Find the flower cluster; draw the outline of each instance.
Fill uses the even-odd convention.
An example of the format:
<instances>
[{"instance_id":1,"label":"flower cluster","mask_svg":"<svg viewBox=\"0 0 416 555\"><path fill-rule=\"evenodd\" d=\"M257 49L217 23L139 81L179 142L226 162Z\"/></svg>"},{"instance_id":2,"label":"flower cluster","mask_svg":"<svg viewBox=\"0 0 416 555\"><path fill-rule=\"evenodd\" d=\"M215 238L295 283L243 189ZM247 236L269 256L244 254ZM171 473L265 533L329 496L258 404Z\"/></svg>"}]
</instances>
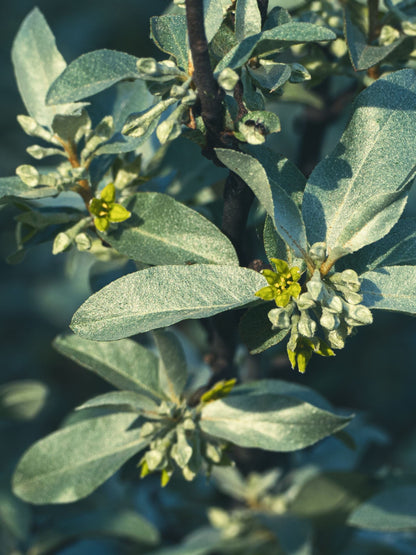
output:
<instances>
[{"instance_id":1,"label":"flower cluster","mask_svg":"<svg viewBox=\"0 0 416 555\"><path fill-rule=\"evenodd\" d=\"M271 259L278 273L267 270L262 271L270 285L255 294L266 300L274 299L278 307L267 313L273 329L287 329L290 336L287 346L287 352L293 369L297 367L303 373L313 353L323 356L334 356L333 349L343 349L347 337L353 333L355 327L372 323L372 315L369 309L361 303L363 298L360 292L361 283L356 272L350 269L322 276L319 269L325 257L326 249L324 244L316 243L309 251L310 260L314 261L316 268L305 284L303 291L297 282L300 276L298 267L289 269L286 262Z\"/></svg>"},{"instance_id":2,"label":"flower cluster","mask_svg":"<svg viewBox=\"0 0 416 555\"><path fill-rule=\"evenodd\" d=\"M140 461L141 477L157 471L161 473L161 485L165 486L169 481L175 469L179 468L186 480L193 480L200 469L205 467L209 473L213 465L227 465L231 463L226 453L227 445L224 441L206 436L200 429L198 422L200 415L200 408L204 405L227 396L235 385L236 379L218 382L208 391L201 396L199 405L193 409L184 403L180 406L167 402L161 403L158 413L158 420L152 422L148 421L142 426L141 433L144 439L152 437L148 449Z\"/></svg>"}]
</instances>

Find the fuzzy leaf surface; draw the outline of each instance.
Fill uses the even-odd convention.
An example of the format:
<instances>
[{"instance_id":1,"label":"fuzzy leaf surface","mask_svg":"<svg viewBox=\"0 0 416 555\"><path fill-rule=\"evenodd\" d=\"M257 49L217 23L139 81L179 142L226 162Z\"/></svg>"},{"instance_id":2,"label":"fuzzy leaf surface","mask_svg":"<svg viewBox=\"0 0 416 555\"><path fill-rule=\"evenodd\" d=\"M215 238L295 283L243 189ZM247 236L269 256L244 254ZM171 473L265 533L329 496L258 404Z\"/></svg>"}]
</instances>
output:
<instances>
[{"instance_id":1,"label":"fuzzy leaf surface","mask_svg":"<svg viewBox=\"0 0 416 555\"><path fill-rule=\"evenodd\" d=\"M69 334L58 336L54 341L53 345L59 352L87 369L92 371L111 384L119 389L130 390L140 393L147 392L159 398L164 398L163 393L160 389L158 381L158 359L152 352L134 341L126 339L109 343L105 342L93 341Z\"/></svg>"},{"instance_id":2,"label":"fuzzy leaf surface","mask_svg":"<svg viewBox=\"0 0 416 555\"><path fill-rule=\"evenodd\" d=\"M390 266L394 266L403 264L410 265L416 265L416 217L401 218L398 222L389 233L389 234L373 244L365 247L358 252L346 257L342 261L344 268L353 268L359 274L379 267Z\"/></svg>"},{"instance_id":3,"label":"fuzzy leaf surface","mask_svg":"<svg viewBox=\"0 0 416 555\"><path fill-rule=\"evenodd\" d=\"M187 33L186 19L185 15L163 15L151 17L150 22L151 36L156 44L162 51L171 55L175 58L178 66L182 69L186 71L188 70L189 55Z\"/></svg>"},{"instance_id":4,"label":"fuzzy leaf surface","mask_svg":"<svg viewBox=\"0 0 416 555\"><path fill-rule=\"evenodd\" d=\"M241 319L239 326L239 331L242 341L245 343L251 354L257 354L281 342L286 337L291 328L276 330L272 330L272 325L268 317L268 313L271 309L276 307L275 303L261 303L248 309Z\"/></svg>"},{"instance_id":5,"label":"fuzzy leaf surface","mask_svg":"<svg viewBox=\"0 0 416 555\"><path fill-rule=\"evenodd\" d=\"M185 319L196 319L206 317L247 304L256 299L254 293L267 283L265 278L255 271L235 266L192 265L188 266L158 266L132 273L114 281L90 297L76 312L71 323L71 327L75 333L90 339L107 341L126 337L154 329L167 326Z\"/></svg>"},{"instance_id":6,"label":"fuzzy leaf surface","mask_svg":"<svg viewBox=\"0 0 416 555\"><path fill-rule=\"evenodd\" d=\"M351 418L339 416L316 407L295 397L267 390L267 383L265 388L261 388L256 391L241 391L237 388L225 399L215 401L206 405L201 411L201 429L211 435L219 437L243 447L258 448L274 451L293 451L313 444L321 439L342 429L348 424Z\"/></svg>"},{"instance_id":7,"label":"fuzzy leaf surface","mask_svg":"<svg viewBox=\"0 0 416 555\"><path fill-rule=\"evenodd\" d=\"M163 330L158 330L153 333L153 337L159 353L159 383L161 388L170 399L176 403L180 403L180 397L185 387L188 377L187 364L184 351L177 337L172 332Z\"/></svg>"},{"instance_id":8,"label":"fuzzy leaf surface","mask_svg":"<svg viewBox=\"0 0 416 555\"><path fill-rule=\"evenodd\" d=\"M367 44L367 39L360 29L353 23L347 9L345 15L345 32L346 40L351 61L354 68L357 71L365 70L377 64L390 54L393 50L403 42L403 38L400 38L392 43L384 46L375 46Z\"/></svg>"},{"instance_id":9,"label":"fuzzy leaf surface","mask_svg":"<svg viewBox=\"0 0 416 555\"><path fill-rule=\"evenodd\" d=\"M132 214L130 218L105 235L104 239L119 252L126 255L135 260L154 265L165 265L187 263L229 264L238 264L238 258L230 241L217 227L203 216L167 195L153 192L147 192L134 195L125 206Z\"/></svg>"},{"instance_id":10,"label":"fuzzy leaf surface","mask_svg":"<svg viewBox=\"0 0 416 555\"><path fill-rule=\"evenodd\" d=\"M77 410L82 410L99 407L112 408L116 408L123 412L130 411L140 413L148 411L156 412L159 406L148 396L132 391L114 391L97 396L89 400L77 407Z\"/></svg>"},{"instance_id":11,"label":"fuzzy leaf surface","mask_svg":"<svg viewBox=\"0 0 416 555\"><path fill-rule=\"evenodd\" d=\"M68 66L52 84L47 95L47 104L60 104L65 102L79 100L96 94L108 88L125 79L138 79L140 75L137 70L136 63L138 59L134 56L124 53L107 49L103 49L90 52L82 55L69 64Z\"/></svg>"},{"instance_id":12,"label":"fuzzy leaf surface","mask_svg":"<svg viewBox=\"0 0 416 555\"><path fill-rule=\"evenodd\" d=\"M241 41L247 37L261 32L261 17L257 2L257 0L238 0L235 13L235 33L237 41Z\"/></svg>"},{"instance_id":13,"label":"fuzzy leaf surface","mask_svg":"<svg viewBox=\"0 0 416 555\"><path fill-rule=\"evenodd\" d=\"M60 114L70 114L77 110L82 105L70 104L63 106L46 106L45 101L48 89L53 82L66 69L66 63L56 46L55 38L44 17L38 8L34 8L24 19L14 40L12 50L12 58L17 82L20 94L28 112L40 125L50 127L55 115Z\"/></svg>"},{"instance_id":14,"label":"fuzzy leaf surface","mask_svg":"<svg viewBox=\"0 0 416 555\"><path fill-rule=\"evenodd\" d=\"M257 159L249 155L228 149L216 149L217 156L226 166L242 178L253 191L261 204L271 218L278 233L293 250L297 256L301 256L307 249L306 231L299 208L293 200L281 186L282 182L278 185L275 181L270 181L265 169Z\"/></svg>"},{"instance_id":15,"label":"fuzzy leaf surface","mask_svg":"<svg viewBox=\"0 0 416 555\"><path fill-rule=\"evenodd\" d=\"M416 137L414 131L416 120L416 76L412 70L402 70L380 79L368 88L357 97L353 116L338 145L333 152L317 165L310 177L304 193L303 216L311 245L318 241L326 241L329 252L336 248L341 256L374 242L386 235L399 218L405 202L405 188L413 177L416 165Z\"/></svg>"},{"instance_id":16,"label":"fuzzy leaf surface","mask_svg":"<svg viewBox=\"0 0 416 555\"><path fill-rule=\"evenodd\" d=\"M361 292L363 296L363 303L370 309L379 309L416 314L416 267L403 265L401 266L393 266L378 268L377 270L366 272L360 276L363 279L361 287Z\"/></svg>"},{"instance_id":17,"label":"fuzzy leaf surface","mask_svg":"<svg viewBox=\"0 0 416 555\"><path fill-rule=\"evenodd\" d=\"M52 187L41 186L39 187L31 187L27 185L17 176L12 176L10 177L4 177L0 178L0 204L11 202L18 199L25 200L33 200L51 197L58 195L58 190Z\"/></svg>"},{"instance_id":18,"label":"fuzzy leaf surface","mask_svg":"<svg viewBox=\"0 0 416 555\"><path fill-rule=\"evenodd\" d=\"M137 414L127 413L119 413L87 420L59 430L32 445L19 461L13 479L13 492L24 500L36 504L59 503L67 503L83 498L93 491L119 469L121 465L138 452L148 443L140 437L140 429L127 430L137 418Z\"/></svg>"},{"instance_id":19,"label":"fuzzy leaf surface","mask_svg":"<svg viewBox=\"0 0 416 555\"><path fill-rule=\"evenodd\" d=\"M331 30L311 23L303 22L289 22L267 30L247 37L231 49L218 64L215 69L215 73L219 73L226 67L233 69L239 68L247 62L256 48L260 50L266 46L266 50L275 50L289 47L293 44L333 40L337 37Z\"/></svg>"},{"instance_id":20,"label":"fuzzy leaf surface","mask_svg":"<svg viewBox=\"0 0 416 555\"><path fill-rule=\"evenodd\" d=\"M211 41L221 26L226 9L230 7L231 3L231 0L203 0L204 12L204 21L205 31L208 43Z\"/></svg>"},{"instance_id":21,"label":"fuzzy leaf surface","mask_svg":"<svg viewBox=\"0 0 416 555\"><path fill-rule=\"evenodd\" d=\"M359 506L350 516L348 520L349 525L361 528L373 530L396 532L416 529L416 487L413 485L403 485L389 488L375 495Z\"/></svg>"}]
</instances>

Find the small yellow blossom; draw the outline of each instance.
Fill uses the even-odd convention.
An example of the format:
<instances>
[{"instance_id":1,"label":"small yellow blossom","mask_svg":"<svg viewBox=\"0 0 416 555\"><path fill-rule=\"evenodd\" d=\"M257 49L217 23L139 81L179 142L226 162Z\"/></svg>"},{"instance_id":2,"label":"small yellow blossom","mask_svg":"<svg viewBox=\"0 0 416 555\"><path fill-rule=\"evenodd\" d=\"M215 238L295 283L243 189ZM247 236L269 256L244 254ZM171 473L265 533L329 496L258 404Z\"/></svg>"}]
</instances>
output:
<instances>
[{"instance_id":1,"label":"small yellow blossom","mask_svg":"<svg viewBox=\"0 0 416 555\"><path fill-rule=\"evenodd\" d=\"M123 206L115 202L115 187L113 183L109 183L101 192L100 198L94 198L90 201L89 210L94 217L94 223L97 229L102 232L107 230L111 222L122 222L129 218L132 214Z\"/></svg>"},{"instance_id":2,"label":"small yellow blossom","mask_svg":"<svg viewBox=\"0 0 416 555\"><path fill-rule=\"evenodd\" d=\"M288 262L274 258L270 259L276 271L266 269L261 272L266 279L269 285L256 292L255 295L267 301L274 300L278 307L286 307L289 303L291 297L297 298L300 294L301 290L301 286L297 283L301 276L299 268L295 267L289 268Z\"/></svg>"}]
</instances>

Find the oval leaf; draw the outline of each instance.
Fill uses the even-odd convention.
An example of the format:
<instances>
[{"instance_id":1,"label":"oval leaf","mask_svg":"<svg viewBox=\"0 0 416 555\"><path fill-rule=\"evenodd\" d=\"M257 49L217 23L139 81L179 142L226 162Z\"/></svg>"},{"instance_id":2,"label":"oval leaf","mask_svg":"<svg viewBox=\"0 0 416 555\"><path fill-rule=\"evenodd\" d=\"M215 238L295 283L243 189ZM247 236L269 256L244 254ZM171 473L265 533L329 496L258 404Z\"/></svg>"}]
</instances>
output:
<instances>
[{"instance_id":1,"label":"oval leaf","mask_svg":"<svg viewBox=\"0 0 416 555\"><path fill-rule=\"evenodd\" d=\"M293 199L287 194L285 190L274 181L270 181L265 170L258 160L250 155L228 149L216 149L217 156L227 167L242 178L253 191L261 204L271 218L278 233L299 257L305 256L307 244L305 227L299 209Z\"/></svg>"},{"instance_id":2,"label":"oval leaf","mask_svg":"<svg viewBox=\"0 0 416 555\"><path fill-rule=\"evenodd\" d=\"M416 529L416 487L413 485L407 485L388 489L377 494L358 507L349 517L348 524L362 528L383 531L399 531L412 530Z\"/></svg>"},{"instance_id":3,"label":"oval leaf","mask_svg":"<svg viewBox=\"0 0 416 555\"><path fill-rule=\"evenodd\" d=\"M206 317L247 304L257 298L253 294L267 283L265 278L255 271L234 266L195 265L191 266L157 266L133 273L116 280L89 298L76 312L71 323L71 327L75 333L91 339L108 341L167 326L185 319L196 319Z\"/></svg>"},{"instance_id":4,"label":"oval leaf","mask_svg":"<svg viewBox=\"0 0 416 555\"><path fill-rule=\"evenodd\" d=\"M388 233L399 218L404 204L403 199L394 198L395 193L399 196L414 175L416 164L416 137L414 130L416 123L416 76L412 70L403 70L381 78L358 96L353 117L334 152L319 163L311 175L304 193L303 214L310 242L326 241L329 251L333 250L341 255L354 251L381 238ZM389 218L381 214L386 210L390 210ZM401 205L391 209L393 201ZM349 225L353 219L356 225Z\"/></svg>"},{"instance_id":5,"label":"oval leaf","mask_svg":"<svg viewBox=\"0 0 416 555\"><path fill-rule=\"evenodd\" d=\"M162 389L170 399L179 404L181 395L188 379L187 365L184 351L177 337L172 332L168 331L159 330L153 333L153 337L157 347L160 356L159 365L159 382Z\"/></svg>"},{"instance_id":6,"label":"oval leaf","mask_svg":"<svg viewBox=\"0 0 416 555\"><path fill-rule=\"evenodd\" d=\"M348 424L350 418L338 416L327 411L318 408L297 398L273 392L239 392L237 387L227 398L207 404L201 411L201 429L209 434L226 440L243 447L258 448L274 451L293 451L313 444L321 439L342 429Z\"/></svg>"},{"instance_id":7,"label":"oval leaf","mask_svg":"<svg viewBox=\"0 0 416 555\"><path fill-rule=\"evenodd\" d=\"M136 65L138 58L129 54L107 49L103 49L84 54L72 62L67 67L52 84L47 95L47 104L60 104L65 102L79 100L96 94L125 79L136 79L140 77Z\"/></svg>"},{"instance_id":8,"label":"oval leaf","mask_svg":"<svg viewBox=\"0 0 416 555\"><path fill-rule=\"evenodd\" d=\"M135 194L126 205L131 214L130 218L103 237L116 250L132 259L153 265L163 265L187 263L229 264L238 264L238 258L230 241L215 225L197 212L178 202L168 195L151 192Z\"/></svg>"},{"instance_id":9,"label":"oval leaf","mask_svg":"<svg viewBox=\"0 0 416 555\"><path fill-rule=\"evenodd\" d=\"M13 492L24 500L36 504L59 503L72 502L87 496L118 470L123 463L146 446L147 442L141 438L139 429L127 430L137 418L137 414L127 413L119 413L83 421L55 432L31 446L18 463L13 479Z\"/></svg>"},{"instance_id":10,"label":"oval leaf","mask_svg":"<svg viewBox=\"0 0 416 555\"><path fill-rule=\"evenodd\" d=\"M47 387L43 383L32 380L21 380L7 383L0 386L0 419L29 420L33 418L40 412L44 405L49 392Z\"/></svg>"},{"instance_id":11,"label":"oval leaf","mask_svg":"<svg viewBox=\"0 0 416 555\"><path fill-rule=\"evenodd\" d=\"M139 393L147 392L159 398L164 398L164 393L159 389L158 376L158 359L153 353L134 341L126 339L109 343L107 342L92 341L72 335L60 335L54 341L53 345L60 353L86 368L94 372L118 389L135 391Z\"/></svg>"},{"instance_id":12,"label":"oval leaf","mask_svg":"<svg viewBox=\"0 0 416 555\"><path fill-rule=\"evenodd\" d=\"M416 266L392 266L380 268L374 271L370 271L365 273L360 276L363 280L361 287L361 292L363 296L363 304L370 308L402 312L412 314L416 314Z\"/></svg>"}]
</instances>

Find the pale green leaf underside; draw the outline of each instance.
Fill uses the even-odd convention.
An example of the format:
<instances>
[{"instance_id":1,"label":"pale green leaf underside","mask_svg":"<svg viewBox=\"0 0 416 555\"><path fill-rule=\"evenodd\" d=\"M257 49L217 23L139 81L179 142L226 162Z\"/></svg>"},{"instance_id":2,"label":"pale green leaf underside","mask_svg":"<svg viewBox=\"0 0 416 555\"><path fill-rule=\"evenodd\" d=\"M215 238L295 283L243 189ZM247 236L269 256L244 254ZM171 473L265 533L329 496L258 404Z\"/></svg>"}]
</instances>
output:
<instances>
[{"instance_id":1,"label":"pale green leaf underside","mask_svg":"<svg viewBox=\"0 0 416 555\"><path fill-rule=\"evenodd\" d=\"M346 10L345 25L345 34L351 61L354 68L357 71L365 70L377 64L390 54L394 49L402 43L403 39L402 37L392 43L384 46L376 46L368 45L366 37L357 26L353 24L347 11Z\"/></svg>"},{"instance_id":2,"label":"pale green leaf underside","mask_svg":"<svg viewBox=\"0 0 416 555\"><path fill-rule=\"evenodd\" d=\"M55 196L59 193L57 189L50 187L30 187L23 182L19 177L15 176L7 177L0 178L0 204L19 199L26 200L33 200Z\"/></svg>"},{"instance_id":3,"label":"pale green leaf underside","mask_svg":"<svg viewBox=\"0 0 416 555\"><path fill-rule=\"evenodd\" d=\"M35 417L44 406L48 393L48 388L41 382L33 380L20 380L6 383L0 385L0 419L29 420Z\"/></svg>"},{"instance_id":4,"label":"pale green leaf underside","mask_svg":"<svg viewBox=\"0 0 416 555\"><path fill-rule=\"evenodd\" d=\"M118 389L135 391L139 393L146 391L159 398L165 397L158 384L158 359L152 352L134 341L127 339L111 342L90 341L70 334L58 336L54 341L53 345L61 353L82 366L94 372Z\"/></svg>"},{"instance_id":5,"label":"pale green leaf underside","mask_svg":"<svg viewBox=\"0 0 416 555\"><path fill-rule=\"evenodd\" d=\"M178 66L186 71L188 70L189 56L187 33L186 20L185 15L163 15L159 16L151 17L150 21L151 35L157 46L163 51L173 56L176 60Z\"/></svg>"},{"instance_id":6,"label":"pale green leaf underside","mask_svg":"<svg viewBox=\"0 0 416 555\"><path fill-rule=\"evenodd\" d=\"M217 156L227 167L242 178L253 191L261 204L271 218L278 233L293 250L297 256L302 257L306 251L307 247L306 232L299 209L293 199L286 193L284 189L274 182L269 180L265 170L258 160L250 155L228 149L216 149Z\"/></svg>"},{"instance_id":7,"label":"pale green leaf underside","mask_svg":"<svg viewBox=\"0 0 416 555\"><path fill-rule=\"evenodd\" d=\"M257 2L257 0L238 0L235 13L235 35L237 40L241 41L247 37L261 32L261 17Z\"/></svg>"},{"instance_id":8,"label":"pale green leaf underside","mask_svg":"<svg viewBox=\"0 0 416 555\"><path fill-rule=\"evenodd\" d=\"M293 397L279 394L273 392L253 394L235 391L235 393L222 400L215 401L206 405L203 409L201 415L201 429L211 435L219 437L243 447L258 448L274 451L290 451L300 449L313 444L321 439L342 429L349 423L349 418L341 417L320 409Z\"/></svg>"},{"instance_id":9,"label":"pale green leaf underside","mask_svg":"<svg viewBox=\"0 0 416 555\"><path fill-rule=\"evenodd\" d=\"M319 41L335 40L336 36L330 29L306 22L289 22L257 34L249 36L230 50L218 64L215 69L215 73L221 72L225 67L229 67L233 69L240 67L247 62L257 47L261 47L263 42L267 44L274 43L276 48L287 46L291 44Z\"/></svg>"},{"instance_id":10,"label":"pale green leaf underside","mask_svg":"<svg viewBox=\"0 0 416 555\"><path fill-rule=\"evenodd\" d=\"M348 524L362 528L373 530L386 531L399 531L412 530L416 529L416 487L412 485L399 486L385 490L377 494L358 507L350 516L348 520Z\"/></svg>"},{"instance_id":11,"label":"pale green leaf underside","mask_svg":"<svg viewBox=\"0 0 416 555\"><path fill-rule=\"evenodd\" d=\"M81 405L77 407L77 410L84 410L99 407L110 408L114 408L125 412L130 411L140 413L149 411L156 413L158 409L158 405L149 397L143 394L138 393L134 391L115 391L103 394L90 399Z\"/></svg>"},{"instance_id":12,"label":"pale green leaf underside","mask_svg":"<svg viewBox=\"0 0 416 555\"><path fill-rule=\"evenodd\" d=\"M361 287L361 292L363 296L363 304L370 308L409 313L416 314L416 266L403 266L392 266L380 268L374 271L370 271L365 273L360 276L363 280Z\"/></svg>"},{"instance_id":13,"label":"pale green leaf underside","mask_svg":"<svg viewBox=\"0 0 416 555\"><path fill-rule=\"evenodd\" d=\"M56 114L68 114L74 112L79 106L72 104L61 106L46 106L45 100L48 89L53 82L66 68L66 63L56 46L55 38L39 8L34 8L23 21L15 38L12 49L12 59L19 91L28 112L39 124L49 127Z\"/></svg>"},{"instance_id":14,"label":"pale green leaf underside","mask_svg":"<svg viewBox=\"0 0 416 555\"><path fill-rule=\"evenodd\" d=\"M266 284L265 278L255 271L234 266L192 265L190 266L157 266L133 273L116 280L89 298L75 313L71 325L74 332L89 339L108 341L167 326L185 319L196 319L206 317L244 305L255 300L254 293Z\"/></svg>"},{"instance_id":15,"label":"pale green leaf underside","mask_svg":"<svg viewBox=\"0 0 416 555\"><path fill-rule=\"evenodd\" d=\"M178 339L172 331L158 330L153 333L153 337L159 354L159 372L158 372L160 387L173 402L179 404L181 395L185 387L188 376L186 358L182 347Z\"/></svg>"},{"instance_id":16,"label":"pale green leaf underside","mask_svg":"<svg viewBox=\"0 0 416 555\"><path fill-rule=\"evenodd\" d=\"M414 131L416 123L416 76L412 70L402 70L380 79L358 96L353 116L336 149L320 163L311 174L304 194L303 215L310 242L326 241L329 251L336 248L344 252L351 252L376 241L388 233L400 216L405 200L405 190L401 200L399 193L413 176L416 165L416 135ZM389 215L382 212L389 209Z\"/></svg>"},{"instance_id":17,"label":"pale green leaf underside","mask_svg":"<svg viewBox=\"0 0 416 555\"><path fill-rule=\"evenodd\" d=\"M52 84L47 95L47 100L48 104L61 103L78 100L94 95L125 79L136 79L140 77L136 65L138 58L129 54L107 49L103 49L83 54L68 65L68 66Z\"/></svg>"},{"instance_id":18,"label":"pale green leaf underside","mask_svg":"<svg viewBox=\"0 0 416 555\"><path fill-rule=\"evenodd\" d=\"M187 263L229 264L238 264L238 258L230 241L215 225L197 212L178 202L171 197L160 193L147 192L134 195L126 206L133 216L102 237L108 242L119 252L126 255L130 258L152 265L165 265Z\"/></svg>"},{"instance_id":19,"label":"pale green leaf underside","mask_svg":"<svg viewBox=\"0 0 416 555\"><path fill-rule=\"evenodd\" d=\"M401 218L388 235L373 244L363 248L358 252L343 259L343 267L348 268L354 268L358 274L380 267L402 265L400 264L416 265L416 217Z\"/></svg>"},{"instance_id":20,"label":"pale green leaf underside","mask_svg":"<svg viewBox=\"0 0 416 555\"><path fill-rule=\"evenodd\" d=\"M204 12L204 23L207 40L209 42L211 41L220 27L222 23L224 15L231 4L231 0L203 0Z\"/></svg>"},{"instance_id":21,"label":"pale green leaf underside","mask_svg":"<svg viewBox=\"0 0 416 555\"><path fill-rule=\"evenodd\" d=\"M140 429L127 430L137 418L137 414L127 413L118 413L81 422L55 432L31 446L18 463L13 479L13 492L26 501L37 504L64 503L75 501L88 495L119 469L122 464L143 448L147 443L140 438Z\"/></svg>"}]
</instances>

